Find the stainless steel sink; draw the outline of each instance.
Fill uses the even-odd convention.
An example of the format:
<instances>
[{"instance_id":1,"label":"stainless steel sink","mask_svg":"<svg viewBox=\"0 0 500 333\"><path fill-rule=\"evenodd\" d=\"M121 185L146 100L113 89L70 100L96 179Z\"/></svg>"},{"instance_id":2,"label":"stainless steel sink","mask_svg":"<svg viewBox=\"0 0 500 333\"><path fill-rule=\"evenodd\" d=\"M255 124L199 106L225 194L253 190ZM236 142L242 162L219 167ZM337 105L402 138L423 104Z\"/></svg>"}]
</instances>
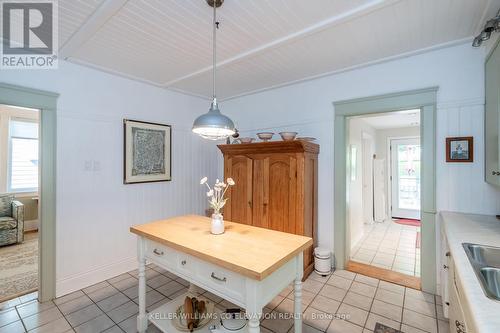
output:
<instances>
[{"instance_id":1,"label":"stainless steel sink","mask_svg":"<svg viewBox=\"0 0 500 333\"><path fill-rule=\"evenodd\" d=\"M484 291L487 297L497 300L500 300L500 248L498 247L485 246L476 244L467 243L463 243L463 246L468 257Z\"/></svg>"},{"instance_id":2,"label":"stainless steel sink","mask_svg":"<svg viewBox=\"0 0 500 333\"><path fill-rule=\"evenodd\" d=\"M500 268L500 248L487 246L478 245L476 244L464 243L464 246L469 257L480 263L484 265L493 267Z\"/></svg>"},{"instance_id":3,"label":"stainless steel sink","mask_svg":"<svg viewBox=\"0 0 500 333\"><path fill-rule=\"evenodd\" d=\"M500 299L500 268L485 267L480 270L481 274L486 284L486 285L482 287L485 288L487 293L489 293L494 298L498 300Z\"/></svg>"}]
</instances>

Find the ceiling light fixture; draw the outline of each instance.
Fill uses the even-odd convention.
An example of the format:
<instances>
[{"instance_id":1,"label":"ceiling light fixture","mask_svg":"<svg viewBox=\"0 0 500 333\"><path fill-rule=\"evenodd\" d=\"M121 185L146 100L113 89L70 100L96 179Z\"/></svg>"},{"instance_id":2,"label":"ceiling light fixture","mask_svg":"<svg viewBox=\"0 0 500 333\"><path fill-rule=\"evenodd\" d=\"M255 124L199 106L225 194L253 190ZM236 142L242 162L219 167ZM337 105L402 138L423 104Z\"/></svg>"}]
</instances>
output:
<instances>
[{"instance_id":1,"label":"ceiling light fixture","mask_svg":"<svg viewBox=\"0 0 500 333\"><path fill-rule=\"evenodd\" d=\"M206 139L215 140L219 140L227 138L235 133L235 127L233 121L228 117L222 114L219 109L216 96L216 30L218 29L219 23L216 19L216 8L221 6L224 0L206 0L209 6L213 7L213 99L209 111L195 119L193 124L192 131L197 134Z\"/></svg>"},{"instance_id":2,"label":"ceiling light fixture","mask_svg":"<svg viewBox=\"0 0 500 333\"><path fill-rule=\"evenodd\" d=\"M489 40L493 32L500 32L500 9L497 13L496 17L491 19L487 21L483 29L479 35L474 38L472 45L473 47L477 47L481 46L483 42Z\"/></svg>"}]
</instances>

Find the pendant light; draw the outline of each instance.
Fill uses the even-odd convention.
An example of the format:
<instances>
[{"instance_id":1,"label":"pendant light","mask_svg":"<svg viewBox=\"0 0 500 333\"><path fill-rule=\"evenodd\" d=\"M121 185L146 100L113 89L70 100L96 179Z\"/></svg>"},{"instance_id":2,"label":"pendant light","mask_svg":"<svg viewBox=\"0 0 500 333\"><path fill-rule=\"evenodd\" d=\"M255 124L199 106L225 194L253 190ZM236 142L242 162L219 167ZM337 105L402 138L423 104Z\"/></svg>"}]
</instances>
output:
<instances>
[{"instance_id":1,"label":"pendant light","mask_svg":"<svg viewBox=\"0 0 500 333\"><path fill-rule=\"evenodd\" d=\"M233 121L228 117L222 114L219 109L216 96L216 31L218 27L218 23L216 20L216 8L221 6L224 0L206 0L209 6L213 7L213 99L209 111L195 119L193 124L192 131L197 134L206 139L215 140L219 140L227 138L235 133L235 127Z\"/></svg>"}]
</instances>

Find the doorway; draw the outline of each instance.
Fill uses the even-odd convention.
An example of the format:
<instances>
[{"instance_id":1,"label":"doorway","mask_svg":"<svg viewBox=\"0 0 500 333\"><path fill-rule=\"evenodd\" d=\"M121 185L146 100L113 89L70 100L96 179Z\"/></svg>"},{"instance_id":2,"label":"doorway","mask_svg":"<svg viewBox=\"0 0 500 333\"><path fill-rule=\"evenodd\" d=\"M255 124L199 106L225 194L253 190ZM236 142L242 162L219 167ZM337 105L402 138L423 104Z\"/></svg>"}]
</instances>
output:
<instances>
[{"instance_id":1,"label":"doorway","mask_svg":"<svg viewBox=\"0 0 500 333\"><path fill-rule=\"evenodd\" d=\"M348 119L349 143L351 147L360 142L361 148L360 157L355 157L357 163L349 162L351 174L361 173L361 179L351 178L348 184L349 197L348 202L349 228L351 236L350 262L373 272L378 271L377 278L384 279L384 273L397 273L411 277L417 277L414 281L418 282L420 274L420 253L421 249L420 234L420 109L413 109L352 117ZM356 212L359 206L364 208L362 216ZM374 165L377 165L377 172L374 172ZM361 191L362 195L357 194Z\"/></svg>"},{"instance_id":2,"label":"doorway","mask_svg":"<svg viewBox=\"0 0 500 333\"><path fill-rule=\"evenodd\" d=\"M334 102L335 119L334 124L334 176L334 246L336 265L337 269L350 269L355 268L350 264L351 250L350 226L348 222L350 204L345 199L349 194L349 168L348 154L349 140L349 118L405 110L420 109L421 165L421 205L420 209L421 229L421 257L420 270L421 280L411 285L411 287L433 293L436 291L436 267L435 196L435 119L437 87L426 89ZM413 279L387 277L387 281L404 284ZM380 169L380 162L374 162L374 173L378 173ZM381 217L376 212L376 207L374 216ZM373 182L379 186L381 182ZM387 206L389 200L385 200Z\"/></svg>"},{"instance_id":3,"label":"doorway","mask_svg":"<svg viewBox=\"0 0 500 333\"><path fill-rule=\"evenodd\" d=\"M56 293L55 272L55 261L56 253L55 249L56 223L56 133L56 115L58 94L46 91L8 84L0 82L0 104L7 105L14 105L19 107L39 110L39 152L40 158L38 163L39 177L39 183L38 196L40 200L38 207L38 287L37 298L41 303L55 298Z\"/></svg>"},{"instance_id":4,"label":"doorway","mask_svg":"<svg viewBox=\"0 0 500 333\"><path fill-rule=\"evenodd\" d=\"M39 110L9 105L0 104L0 231L0 303L18 297L30 297L24 295L33 294L30 298L36 298L36 292L38 288L38 260L39 254L38 247L39 167Z\"/></svg>"}]
</instances>

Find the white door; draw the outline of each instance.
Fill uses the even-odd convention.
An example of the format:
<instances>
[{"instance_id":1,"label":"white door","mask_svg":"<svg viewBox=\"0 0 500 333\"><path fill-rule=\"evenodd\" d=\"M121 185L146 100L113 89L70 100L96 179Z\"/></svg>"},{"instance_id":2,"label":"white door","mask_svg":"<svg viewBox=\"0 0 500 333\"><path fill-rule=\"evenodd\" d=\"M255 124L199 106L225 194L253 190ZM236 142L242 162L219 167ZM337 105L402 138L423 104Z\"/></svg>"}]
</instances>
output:
<instances>
[{"instance_id":1,"label":"white door","mask_svg":"<svg viewBox=\"0 0 500 333\"><path fill-rule=\"evenodd\" d=\"M419 138L410 138L406 139L391 139L391 195L392 217L399 218L420 219L420 158L421 154L420 149L420 142Z\"/></svg>"},{"instance_id":2,"label":"white door","mask_svg":"<svg viewBox=\"0 0 500 333\"><path fill-rule=\"evenodd\" d=\"M385 190L387 181L384 168L386 159L373 159L374 177L374 222L384 222L387 217L387 202Z\"/></svg>"},{"instance_id":3,"label":"white door","mask_svg":"<svg viewBox=\"0 0 500 333\"><path fill-rule=\"evenodd\" d=\"M363 212L363 219L365 224L372 224L374 220L373 199L373 143L372 139L365 135L362 141L362 173L362 182L363 190L362 194Z\"/></svg>"}]
</instances>

